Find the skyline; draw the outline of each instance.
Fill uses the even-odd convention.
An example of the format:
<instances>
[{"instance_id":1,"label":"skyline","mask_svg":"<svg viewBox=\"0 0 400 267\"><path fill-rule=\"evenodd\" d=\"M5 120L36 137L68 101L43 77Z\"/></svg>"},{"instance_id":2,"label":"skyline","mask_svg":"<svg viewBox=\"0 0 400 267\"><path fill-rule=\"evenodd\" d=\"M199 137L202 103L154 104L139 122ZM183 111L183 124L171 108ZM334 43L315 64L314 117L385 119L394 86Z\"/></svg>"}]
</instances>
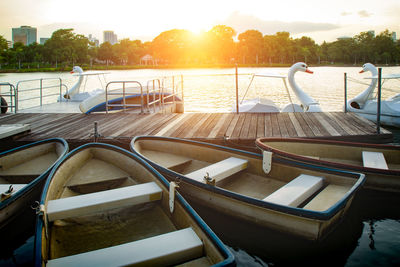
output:
<instances>
[{"instance_id":1,"label":"skyline","mask_svg":"<svg viewBox=\"0 0 400 267\"><path fill-rule=\"evenodd\" d=\"M378 34L386 29L400 33L400 2L393 0L385 1L385 5L381 5L376 1L368 0L362 1L358 0L352 1L337 0L334 5L324 1L310 0L306 1L282 0L276 3L267 3L266 1L248 0L245 4L241 1L214 1L206 0L199 2L177 0L163 1L148 0L144 3L134 1L114 0L111 6L107 0L85 0L77 3L73 3L59 0L15 0L11 2L5 1L0 2L0 35L11 41L11 28L17 28L23 25L27 25L38 28L38 38L49 38L54 31L61 28L73 28L75 33L87 36L91 34L102 42L104 30L112 30L121 39L128 38L132 40L137 39L144 41L151 41L162 32L173 29L185 29L197 33L210 30L214 26L221 24L231 27L239 34L247 30L258 30L264 35L284 31L289 32L294 39L303 36L310 37L320 44L324 41L331 42L342 36L352 37L362 32L373 30ZM20 6L25 7L22 12Z\"/></svg>"}]
</instances>

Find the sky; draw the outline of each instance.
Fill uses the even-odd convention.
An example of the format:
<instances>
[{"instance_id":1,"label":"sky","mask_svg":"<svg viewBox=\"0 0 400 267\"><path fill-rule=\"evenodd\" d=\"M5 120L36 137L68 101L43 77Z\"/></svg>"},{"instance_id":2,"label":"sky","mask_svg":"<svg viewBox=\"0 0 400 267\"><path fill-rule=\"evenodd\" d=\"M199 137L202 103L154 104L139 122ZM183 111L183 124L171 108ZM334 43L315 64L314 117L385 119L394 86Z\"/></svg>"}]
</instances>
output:
<instances>
[{"instance_id":1,"label":"sky","mask_svg":"<svg viewBox=\"0 0 400 267\"><path fill-rule=\"evenodd\" d=\"M42 37L50 38L53 31L62 28L73 28L75 33L87 36L91 34L102 42L104 30L111 30L118 35L118 39L128 38L132 40L139 39L143 41L150 41L162 32L173 29L186 29L196 33L210 30L213 26L221 24L231 27L239 34L247 30L257 30L264 34L274 34L279 31L288 31L294 39L303 36L309 36L318 43L335 41L339 37L347 36L352 37L364 31L374 30L376 34L388 29L397 33L397 39L400 39L400 0L336 0L332 1L316 0L281 0L277 1L265 0L203 0L199 1L185 0L49 0L0 0L0 35L11 41L11 28L17 28L23 25L27 25L38 28L38 39Z\"/></svg>"}]
</instances>

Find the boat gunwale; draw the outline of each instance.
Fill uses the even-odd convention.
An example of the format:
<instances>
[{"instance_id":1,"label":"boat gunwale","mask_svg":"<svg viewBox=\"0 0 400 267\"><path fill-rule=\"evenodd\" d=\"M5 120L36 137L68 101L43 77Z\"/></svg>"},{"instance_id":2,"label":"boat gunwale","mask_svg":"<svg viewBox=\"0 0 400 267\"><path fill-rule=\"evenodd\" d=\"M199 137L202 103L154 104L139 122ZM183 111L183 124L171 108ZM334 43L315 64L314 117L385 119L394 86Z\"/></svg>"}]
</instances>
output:
<instances>
[{"instance_id":1,"label":"boat gunwale","mask_svg":"<svg viewBox=\"0 0 400 267\"><path fill-rule=\"evenodd\" d=\"M264 137L262 138L257 138L255 142L257 147L262 150L270 151L275 155L284 158L290 158L290 159L308 163L311 164L316 164L336 168L346 169L351 171L372 173L382 175L400 175L400 170L380 169L376 168L366 167L343 163L327 161L326 160L316 159L295 154L271 147L262 142L268 141L275 142L287 142L300 143L302 142L314 144L336 145L343 146L352 146L370 148L376 149L397 150L400 152L400 146L398 146L383 144L361 143L357 142L340 141L323 139L292 138L274 138Z\"/></svg>"},{"instance_id":2,"label":"boat gunwale","mask_svg":"<svg viewBox=\"0 0 400 267\"><path fill-rule=\"evenodd\" d=\"M63 163L65 161L81 151L85 149L96 148L111 149L121 153L135 160L155 176L161 183L164 187L164 190L169 191L169 184L168 180L146 161L129 151L113 145L104 143L87 143L76 148L67 154L60 160L57 163L53 168L50 173L43 188L40 200L40 206L45 205L45 201L48 189L52 179L57 171ZM199 227L215 246L216 248L221 254L224 259L213 266L233 266L235 261L234 256L206 223L181 195L177 190L175 193L175 201L177 201L181 204L183 208ZM44 224L43 220L44 216L37 214L36 221L34 247L34 260L35 266L42 266L42 235Z\"/></svg>"},{"instance_id":3,"label":"boat gunwale","mask_svg":"<svg viewBox=\"0 0 400 267\"><path fill-rule=\"evenodd\" d=\"M307 169L316 170L322 170L326 172L337 174L343 174L352 179L356 180L354 184L344 195L344 196L331 207L324 211L316 211L276 204L236 193L222 188L196 181L176 172L166 168L150 160L135 150L134 147L135 142L143 139L154 140L165 140L171 142L179 142L209 147L209 148L227 151L262 160L262 155L255 153L228 147L192 140L187 140L171 137L147 136L137 136L132 139L130 146L132 151L147 161L162 173L167 173L168 176L172 177L176 177L192 185L212 192L218 194L259 207L293 215L322 221L327 221L334 217L347 204L350 199L361 187L365 180L365 175L361 173L352 172L344 170L333 169L322 166L313 165L305 163L281 158L273 157L272 161L278 163L296 165Z\"/></svg>"},{"instance_id":4,"label":"boat gunwale","mask_svg":"<svg viewBox=\"0 0 400 267\"><path fill-rule=\"evenodd\" d=\"M58 143L62 145L63 149L62 153L58 157L56 161L55 161L42 173L20 190L19 190L9 198L1 202L0 203L0 210L1 210L10 205L22 197L27 193L33 190L37 184L41 182L42 180L47 178L53 167L60 161L61 161L64 156L68 154L69 148L68 144L66 140L62 138L51 138L39 141L14 148L0 153L0 157L5 156L28 149L32 148L32 147L48 143Z\"/></svg>"}]
</instances>

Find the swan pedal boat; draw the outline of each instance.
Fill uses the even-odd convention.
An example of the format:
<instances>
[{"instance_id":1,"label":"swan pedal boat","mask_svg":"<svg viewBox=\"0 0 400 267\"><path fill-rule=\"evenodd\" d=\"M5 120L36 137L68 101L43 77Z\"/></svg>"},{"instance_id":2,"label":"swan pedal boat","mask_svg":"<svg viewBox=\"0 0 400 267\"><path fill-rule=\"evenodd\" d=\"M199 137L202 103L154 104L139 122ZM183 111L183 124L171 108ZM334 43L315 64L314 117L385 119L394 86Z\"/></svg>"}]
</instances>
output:
<instances>
[{"instance_id":1,"label":"swan pedal boat","mask_svg":"<svg viewBox=\"0 0 400 267\"><path fill-rule=\"evenodd\" d=\"M370 63L364 64L360 73L370 72L373 76L365 78L371 80L370 85L362 92L355 97L347 101L347 110L355 113L365 118L374 122L377 122L377 112L378 102L377 98L373 96L374 92L377 87L378 79L378 70L374 65ZM387 99L381 100L380 115L380 123L384 125L400 128L400 93L398 93L393 96ZM387 74L382 76L382 85L386 80L395 79L400 79L400 74Z\"/></svg>"},{"instance_id":2,"label":"swan pedal boat","mask_svg":"<svg viewBox=\"0 0 400 267\"><path fill-rule=\"evenodd\" d=\"M10 223L27 209L32 211L32 218L35 218L31 207L40 199L40 195L45 181L53 166L67 153L69 148L67 143L64 139L58 138L52 138L29 144L22 146L0 153L0 192L1 196L0 207L0 230Z\"/></svg>"},{"instance_id":3,"label":"swan pedal boat","mask_svg":"<svg viewBox=\"0 0 400 267\"><path fill-rule=\"evenodd\" d=\"M231 253L181 196L175 189L176 183L170 183L147 163L129 151L110 145L98 143L89 143L70 152L51 172L44 188L41 200L40 212L37 217L37 225L35 239L35 266L132 266L166 266L182 264L182 266L226 266L234 264L234 259Z\"/></svg>"},{"instance_id":4,"label":"swan pedal boat","mask_svg":"<svg viewBox=\"0 0 400 267\"><path fill-rule=\"evenodd\" d=\"M290 160L345 170L364 173L367 177L363 187L382 191L400 192L400 147L392 145L349 142L329 140L294 138L257 138L256 144L260 150L272 152L275 157Z\"/></svg>"},{"instance_id":5,"label":"swan pedal boat","mask_svg":"<svg viewBox=\"0 0 400 267\"><path fill-rule=\"evenodd\" d=\"M307 64L301 62L297 62L290 67L287 77L283 75L271 73L267 73L253 74L245 94L239 104L239 112L264 113L293 112L322 112L318 102L316 101L301 89L299 85L295 81L295 74L299 71L311 74L313 73L310 69L309 71ZM292 101L289 90L286 82L286 78L288 78L289 84L293 92L301 104L292 103L287 104L280 109L272 100L259 97L254 99L244 99L255 77L280 78L283 82L289 98L291 103ZM236 107L234 107L232 112L236 112Z\"/></svg>"},{"instance_id":6,"label":"swan pedal boat","mask_svg":"<svg viewBox=\"0 0 400 267\"><path fill-rule=\"evenodd\" d=\"M335 170L291 161L283 159L271 158L269 162L269 171L266 175L263 169L263 155L212 144L181 139L151 136L138 136L131 141L131 149L156 168L171 181L180 181L179 190L185 198L215 211L272 229L295 235L310 240L320 240L327 236L329 232L337 226L350 206L354 195L364 182L364 174Z\"/></svg>"}]
</instances>

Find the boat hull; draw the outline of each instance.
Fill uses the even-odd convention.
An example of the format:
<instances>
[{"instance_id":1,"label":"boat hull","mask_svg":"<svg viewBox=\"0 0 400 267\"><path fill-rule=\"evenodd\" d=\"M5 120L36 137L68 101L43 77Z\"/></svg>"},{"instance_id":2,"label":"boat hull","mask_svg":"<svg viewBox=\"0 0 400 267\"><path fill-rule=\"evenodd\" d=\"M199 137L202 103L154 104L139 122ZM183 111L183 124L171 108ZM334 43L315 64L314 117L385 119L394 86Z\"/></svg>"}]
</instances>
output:
<instances>
[{"instance_id":1,"label":"boat hull","mask_svg":"<svg viewBox=\"0 0 400 267\"><path fill-rule=\"evenodd\" d=\"M4 152L0 154L0 160L2 167L0 171L0 180L2 185L12 185L16 187L20 184L26 184L21 189L12 194L9 198L5 199L0 202L0 229L17 219L19 215L30 210L32 211L31 215L34 216L35 211L31 208L37 205L35 202L39 200L44 183L53 166L68 152L68 143L63 139L55 138L37 142L23 146ZM42 164L37 159L44 159L43 166L40 166L40 174L35 166ZM35 169L33 173L29 173L30 166Z\"/></svg>"},{"instance_id":2,"label":"boat hull","mask_svg":"<svg viewBox=\"0 0 400 267\"><path fill-rule=\"evenodd\" d=\"M364 173L366 176L364 187L375 190L394 192L400 192L400 147L398 146L379 144L373 144L338 141L313 139L291 138L260 138L256 140L256 145L262 150L271 151L275 157L293 160L301 162L334 168ZM383 169L364 167L362 157L362 151L381 152L384 156L389 167L387 170Z\"/></svg>"},{"instance_id":3,"label":"boat hull","mask_svg":"<svg viewBox=\"0 0 400 267\"><path fill-rule=\"evenodd\" d=\"M363 182L363 175L352 173L338 173L333 170L321 169L308 165L298 164L285 160L274 160L271 173L267 175L262 172L262 155L205 143L179 139L147 136L133 138L131 145L131 149L146 160L163 174L171 181L181 181L179 191L189 200L220 213L276 230L288 233L312 240L321 240L332 230L336 227L349 207L355 193ZM348 186L341 198L327 209L315 210L276 204L263 200L263 194L271 193L300 173L316 175L322 175L330 181L338 179ZM152 156L163 153L178 154L192 159L194 165L201 161L214 162L234 156L248 161L247 170L233 176L232 180L225 183L213 185L193 180L184 175L178 170L186 163L170 168ZM275 181L271 176L282 176L285 181ZM172 155L167 161L173 160Z\"/></svg>"},{"instance_id":4,"label":"boat hull","mask_svg":"<svg viewBox=\"0 0 400 267\"><path fill-rule=\"evenodd\" d=\"M193 261L202 267L216 264L220 266L229 266L234 264L234 258L229 251L188 204L179 193L175 192L173 212L170 212L169 195L169 183L159 173L143 160L130 152L111 145L92 143L81 146L69 153L60 163L55 166L50 174L43 191L41 199L42 213L37 216L35 243L35 266L44 266L49 262L64 261L71 264L70 260L79 261L82 257L87 260L86 264L93 265L99 264L97 256L84 257L85 254L104 256L109 249L114 250L137 242L148 241L161 235L171 233L190 228L200 239L203 244L202 255ZM87 210L77 209L78 214L72 215L70 211L63 213L53 213L51 205L56 201L67 201L73 198L86 198L92 195L105 194L109 195L114 190L119 190L117 197L137 188L151 184L159 189L158 193L151 192L147 200L141 198L127 199L125 203L120 199L117 203L107 202L111 197L96 197L96 201L104 202L99 206L93 206ZM177 255L151 261L150 265L163 265L163 260L170 260L174 265L187 259ZM109 257L116 257L117 262L122 258L130 257L126 252L120 251L115 253L111 253ZM144 249L143 254L149 253L149 249ZM130 260L135 260L143 255L139 255ZM149 247L157 247L158 242ZM132 251L131 255L136 255L137 251ZM142 250L146 245L137 248ZM176 246L181 245L178 240ZM114 205L111 209L108 205Z\"/></svg>"}]
</instances>

